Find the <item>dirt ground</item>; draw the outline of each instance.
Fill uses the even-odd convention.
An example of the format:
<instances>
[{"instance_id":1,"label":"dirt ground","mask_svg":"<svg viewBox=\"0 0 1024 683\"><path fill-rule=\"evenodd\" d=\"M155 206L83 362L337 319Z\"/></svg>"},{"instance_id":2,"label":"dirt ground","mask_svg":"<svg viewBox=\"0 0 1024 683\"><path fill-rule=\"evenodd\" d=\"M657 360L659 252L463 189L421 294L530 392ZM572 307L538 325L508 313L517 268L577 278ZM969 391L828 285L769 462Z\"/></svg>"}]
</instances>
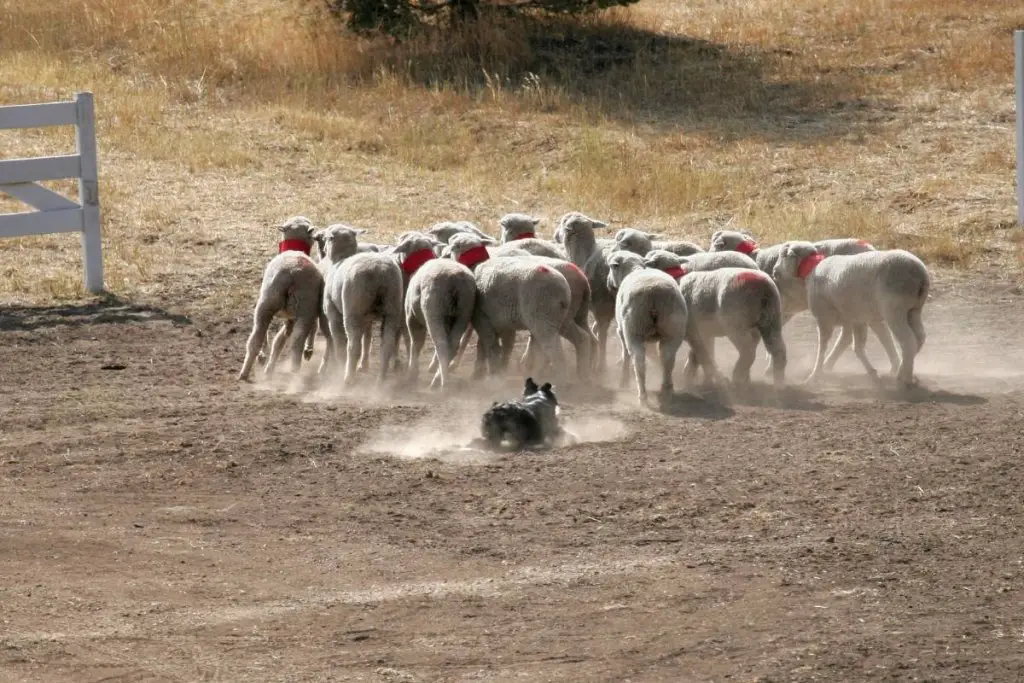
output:
<instances>
[{"instance_id":1,"label":"dirt ground","mask_svg":"<svg viewBox=\"0 0 1024 683\"><path fill-rule=\"evenodd\" d=\"M556 451L483 458L453 448L473 434L482 407L519 388L523 377L511 373L505 387L462 388L446 398L408 389L332 396L236 382L250 312L208 317L179 305L150 308L111 301L91 306L0 311L0 680L9 681L361 680L366 681L1018 681L1024 666L1024 530L1021 513L1024 388L1024 296L1018 282L940 277L924 317L929 337L918 363L924 388L909 396L872 390L849 352L832 379L811 393L794 387L778 395L766 386L728 402L680 395L663 413L639 409L630 391L561 387L565 415L585 443ZM805 375L812 357L812 328L804 315L786 329L793 381Z\"/></svg>"}]
</instances>

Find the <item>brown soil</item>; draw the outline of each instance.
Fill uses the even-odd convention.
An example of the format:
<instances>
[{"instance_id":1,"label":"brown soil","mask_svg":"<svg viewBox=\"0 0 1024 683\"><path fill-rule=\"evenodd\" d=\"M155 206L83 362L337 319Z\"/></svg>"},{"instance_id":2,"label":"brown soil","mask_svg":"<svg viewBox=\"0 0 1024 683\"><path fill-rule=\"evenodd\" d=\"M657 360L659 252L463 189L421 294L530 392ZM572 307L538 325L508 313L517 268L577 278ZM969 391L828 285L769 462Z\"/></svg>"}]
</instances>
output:
<instances>
[{"instance_id":1,"label":"brown soil","mask_svg":"<svg viewBox=\"0 0 1024 683\"><path fill-rule=\"evenodd\" d=\"M1022 468L1024 389L1024 300L1018 287L944 279L924 317L930 337L918 363L925 388L908 397L871 390L850 353L833 379L812 393L793 388L779 396L766 387L729 404L680 396L664 413L638 409L632 393L561 388L567 418L586 442L556 451L495 457L472 456L454 447L474 431L480 410L521 383L513 374L505 387L457 392L443 400L424 392L356 393L332 397L237 383L248 312L225 318L181 315L114 302L81 308L0 311L0 567L0 679L33 681L352 680L990 681L1018 680L1024 663ZM811 328L804 315L787 329L793 380L804 376L811 358Z\"/></svg>"}]
</instances>

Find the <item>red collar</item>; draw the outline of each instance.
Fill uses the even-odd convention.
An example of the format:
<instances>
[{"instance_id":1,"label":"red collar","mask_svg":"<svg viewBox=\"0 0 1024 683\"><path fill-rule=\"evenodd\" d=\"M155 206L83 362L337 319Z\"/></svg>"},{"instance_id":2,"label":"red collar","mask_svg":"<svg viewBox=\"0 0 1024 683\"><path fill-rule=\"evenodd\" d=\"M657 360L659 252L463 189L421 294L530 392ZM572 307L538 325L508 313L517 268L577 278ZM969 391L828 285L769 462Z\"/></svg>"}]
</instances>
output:
<instances>
[{"instance_id":1,"label":"red collar","mask_svg":"<svg viewBox=\"0 0 1024 683\"><path fill-rule=\"evenodd\" d=\"M535 238L536 236L535 232L525 232L520 234L516 237L515 237L513 241L516 240L526 239L531 238Z\"/></svg>"},{"instance_id":2,"label":"red collar","mask_svg":"<svg viewBox=\"0 0 1024 683\"><path fill-rule=\"evenodd\" d=\"M413 275L425 262L437 258L432 249L425 248L414 252L405 257L402 263L402 270L408 275Z\"/></svg>"},{"instance_id":3,"label":"red collar","mask_svg":"<svg viewBox=\"0 0 1024 683\"><path fill-rule=\"evenodd\" d=\"M289 239L279 242L279 253L283 253L287 251L299 251L307 255L309 255L312 245L304 240L298 239Z\"/></svg>"},{"instance_id":4,"label":"red collar","mask_svg":"<svg viewBox=\"0 0 1024 683\"><path fill-rule=\"evenodd\" d=\"M815 253L803 258L798 266L797 273L798 278L804 279L810 275L818 264L826 257L819 253Z\"/></svg>"},{"instance_id":5,"label":"red collar","mask_svg":"<svg viewBox=\"0 0 1024 683\"><path fill-rule=\"evenodd\" d=\"M736 251L737 251L746 255L750 255L754 251L758 249L758 244L754 241L750 239L747 239L742 242L736 247Z\"/></svg>"},{"instance_id":6,"label":"red collar","mask_svg":"<svg viewBox=\"0 0 1024 683\"><path fill-rule=\"evenodd\" d=\"M467 250L460 255L457 260L461 264L469 268L472 268L481 262L489 259L489 253L484 245L478 245Z\"/></svg>"},{"instance_id":7,"label":"red collar","mask_svg":"<svg viewBox=\"0 0 1024 683\"><path fill-rule=\"evenodd\" d=\"M685 268L681 266L674 266L664 269L663 271L678 280L688 273Z\"/></svg>"}]
</instances>

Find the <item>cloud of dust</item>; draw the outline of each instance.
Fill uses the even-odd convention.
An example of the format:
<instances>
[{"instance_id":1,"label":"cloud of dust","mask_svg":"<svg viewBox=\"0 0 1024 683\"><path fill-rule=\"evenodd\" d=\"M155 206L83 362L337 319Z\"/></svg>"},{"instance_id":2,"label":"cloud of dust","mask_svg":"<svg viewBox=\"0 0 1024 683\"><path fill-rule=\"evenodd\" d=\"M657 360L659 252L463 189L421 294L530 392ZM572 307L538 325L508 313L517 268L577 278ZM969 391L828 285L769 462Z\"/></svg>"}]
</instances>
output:
<instances>
[{"instance_id":1,"label":"cloud of dust","mask_svg":"<svg viewBox=\"0 0 1024 683\"><path fill-rule=\"evenodd\" d=\"M612 418L597 416L581 416L577 418L568 418L562 421L563 427L577 438L580 443L588 443L614 440L623 438L629 434L629 430L624 422Z\"/></svg>"},{"instance_id":2,"label":"cloud of dust","mask_svg":"<svg viewBox=\"0 0 1024 683\"><path fill-rule=\"evenodd\" d=\"M486 451L472 448L467 445L479 435L475 423L462 429L440 429L435 421L428 418L412 425L400 426L394 425L384 426L356 449L357 453L383 454L407 459L433 458L441 461L462 464L483 464L494 461L499 455Z\"/></svg>"}]
</instances>

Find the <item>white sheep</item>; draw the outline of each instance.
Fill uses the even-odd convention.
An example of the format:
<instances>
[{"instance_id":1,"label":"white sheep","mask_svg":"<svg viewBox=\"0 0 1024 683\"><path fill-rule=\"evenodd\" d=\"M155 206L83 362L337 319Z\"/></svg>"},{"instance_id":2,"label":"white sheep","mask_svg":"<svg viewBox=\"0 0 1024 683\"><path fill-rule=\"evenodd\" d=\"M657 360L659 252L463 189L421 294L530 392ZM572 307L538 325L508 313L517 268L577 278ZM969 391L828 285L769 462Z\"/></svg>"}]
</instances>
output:
<instances>
[{"instance_id":1,"label":"white sheep","mask_svg":"<svg viewBox=\"0 0 1024 683\"><path fill-rule=\"evenodd\" d=\"M435 349L435 356L439 359L437 371L430 384L431 388L438 385L443 389L448 384L448 371L462 336L469 329L477 293L476 281L471 270L465 266L449 259L434 259L426 262L417 270L410 280L405 298L405 313L407 329L412 341L409 362L409 377L415 381L418 371L419 357L428 332Z\"/></svg>"},{"instance_id":2,"label":"white sheep","mask_svg":"<svg viewBox=\"0 0 1024 683\"><path fill-rule=\"evenodd\" d=\"M346 368L344 381L347 386L354 380L357 361L362 357L363 337L370 331L373 318L380 318L382 323L381 366L378 383L383 380L395 353L398 340L404 326L403 305L403 282L402 271L396 259L389 254L362 252L331 266L325 287L323 307L334 343L334 355L340 357L342 340L346 340Z\"/></svg>"},{"instance_id":3,"label":"white sheep","mask_svg":"<svg viewBox=\"0 0 1024 683\"><path fill-rule=\"evenodd\" d=\"M606 227L606 223L589 217L579 212L570 212L560 222L559 227L569 259L583 271L590 283L591 289L591 307L595 320L592 330L598 338L597 365L599 372L604 372L607 363L606 354L608 329L615 314L616 298L609 288L607 255L614 249L610 246L603 248L598 245L594 230Z\"/></svg>"},{"instance_id":4,"label":"white sheep","mask_svg":"<svg viewBox=\"0 0 1024 683\"><path fill-rule=\"evenodd\" d=\"M317 267L323 277L326 286L327 277L331 266L353 255L362 251L363 244L358 241L360 235L365 234L368 230L341 223L335 223L313 233L319 256ZM314 345L316 328L310 332L307 339L305 353L307 358L312 356ZM332 344L328 342L327 349L319 372L323 372L327 366L332 355ZM320 324L320 331L329 338L329 331L325 324ZM368 333L364 340L364 348L368 349L370 336ZM368 365L368 359L363 364L364 370ZM326 324L326 317L320 320Z\"/></svg>"},{"instance_id":5,"label":"white sheep","mask_svg":"<svg viewBox=\"0 0 1024 683\"><path fill-rule=\"evenodd\" d=\"M553 234L553 242L564 247L564 232L563 227L565 223L577 216L586 216L580 212L575 211L566 213L562 216L557 227ZM599 248L606 252L617 248L617 243L614 238L599 237L595 237L595 241ZM606 225L601 227L607 227Z\"/></svg>"},{"instance_id":6,"label":"white sheep","mask_svg":"<svg viewBox=\"0 0 1024 683\"><path fill-rule=\"evenodd\" d=\"M777 287L768 275L758 270L746 268L722 268L714 270L688 273L678 282L689 312L686 338L691 348L683 375L691 382L699 365L704 369L705 377L720 383L722 378L714 361L714 338L725 336L735 346L739 354L732 376L734 384L747 384L750 378L750 370L755 358L758 341L763 341L772 358L774 384L781 385L784 381L786 350L782 335L781 298Z\"/></svg>"},{"instance_id":7,"label":"white sheep","mask_svg":"<svg viewBox=\"0 0 1024 683\"><path fill-rule=\"evenodd\" d=\"M608 255L608 289L616 291L615 313L618 335L622 349L620 387L625 388L628 383L629 367L631 358L640 404L647 404L646 373L646 343L658 341L662 371L661 396L670 397L673 391L673 374L678 350L685 338L688 315L687 305L674 279L662 271L645 267L641 256L627 251L619 251Z\"/></svg>"},{"instance_id":8,"label":"white sheep","mask_svg":"<svg viewBox=\"0 0 1024 683\"><path fill-rule=\"evenodd\" d=\"M446 255L472 268L492 255L496 258L509 258L514 256L539 264L548 265L563 275L569 284L571 295L569 313L559 333L574 346L577 356L577 373L585 380L591 368L594 349L597 345L597 340L589 328L589 315L591 300L591 287L584 273L575 264L561 259L538 256L509 249L512 244L496 248L485 248L479 241L468 235L461 235L453 238L447 248ZM536 350L535 339L531 333L521 362L526 369L531 369ZM469 342L467 334L460 345L459 356L464 351ZM510 346L504 352L511 353ZM502 362L507 364L507 356Z\"/></svg>"},{"instance_id":9,"label":"white sheep","mask_svg":"<svg viewBox=\"0 0 1024 683\"><path fill-rule=\"evenodd\" d=\"M517 240L522 239L536 238L537 227L540 223L542 219L533 217L529 215L521 213L510 213L505 215L499 220L500 238L501 245Z\"/></svg>"},{"instance_id":10,"label":"white sheep","mask_svg":"<svg viewBox=\"0 0 1024 683\"><path fill-rule=\"evenodd\" d=\"M265 267L259 295L253 313L253 327L246 345L246 353L238 379L249 382L253 365L266 342L270 324L277 315L285 318L285 324L273 340L264 371L269 376L273 371L277 359L286 339L290 336L292 344L292 372L297 371L301 364L306 339L315 327L320 314L320 301L324 287L324 280L316 265L308 255L312 246L315 229L308 219L297 215L278 227L283 239L279 243L279 252Z\"/></svg>"},{"instance_id":11,"label":"white sheep","mask_svg":"<svg viewBox=\"0 0 1024 683\"><path fill-rule=\"evenodd\" d=\"M689 272L707 271L728 267L758 269L756 262L748 256L735 251L711 252L703 252L684 257L679 256L669 251L656 249L648 252L644 258L644 263L648 267L664 270L677 279Z\"/></svg>"},{"instance_id":12,"label":"white sheep","mask_svg":"<svg viewBox=\"0 0 1024 683\"><path fill-rule=\"evenodd\" d=\"M642 257L652 250L663 250L681 256L686 256L705 252L700 246L692 242L683 240L662 240L658 235L631 228L619 229L615 236L615 241L618 249L638 254Z\"/></svg>"},{"instance_id":13,"label":"white sheep","mask_svg":"<svg viewBox=\"0 0 1024 683\"><path fill-rule=\"evenodd\" d=\"M808 308L807 280L823 260L827 258L818 245L803 241L792 241L782 244L783 248L771 274L782 295L783 305L783 324L785 325L792 317ZM868 323L869 327L878 338L888 356L892 372L896 372L899 362L899 357L889 330L880 319ZM852 340L853 328L844 324L840 337L825 360L825 369L830 371ZM863 244L858 245L855 240L833 242L831 246L854 253L862 253L875 250L869 247L865 249Z\"/></svg>"},{"instance_id":14,"label":"white sheep","mask_svg":"<svg viewBox=\"0 0 1024 683\"><path fill-rule=\"evenodd\" d=\"M814 367L806 382L811 383L821 374L824 363L826 347L837 325L850 326L855 353L869 375L877 379L877 373L869 361L864 348L868 328L883 321L888 326L900 347L900 360L896 373L897 381L906 388L917 383L913 373L915 359L926 339L922 321L922 311L927 300L931 284L929 271L918 257L904 250L885 250L833 256L821 261L807 277L808 306L818 326L818 345ZM841 353L838 343L832 353Z\"/></svg>"},{"instance_id":15,"label":"white sheep","mask_svg":"<svg viewBox=\"0 0 1024 683\"><path fill-rule=\"evenodd\" d=\"M443 243L447 244L454 235L465 233L473 234L487 244L496 244L499 242L494 238L481 231L471 221L443 221L435 224L425 232Z\"/></svg>"},{"instance_id":16,"label":"white sheep","mask_svg":"<svg viewBox=\"0 0 1024 683\"><path fill-rule=\"evenodd\" d=\"M528 330L557 375L564 376L564 359L559 339L559 333L568 317L572 293L566 278L553 267L527 258L496 258L480 262L474 270L478 293L471 323L479 338L479 349L474 377L481 377L486 361L492 374L505 369L517 330Z\"/></svg>"}]
</instances>

